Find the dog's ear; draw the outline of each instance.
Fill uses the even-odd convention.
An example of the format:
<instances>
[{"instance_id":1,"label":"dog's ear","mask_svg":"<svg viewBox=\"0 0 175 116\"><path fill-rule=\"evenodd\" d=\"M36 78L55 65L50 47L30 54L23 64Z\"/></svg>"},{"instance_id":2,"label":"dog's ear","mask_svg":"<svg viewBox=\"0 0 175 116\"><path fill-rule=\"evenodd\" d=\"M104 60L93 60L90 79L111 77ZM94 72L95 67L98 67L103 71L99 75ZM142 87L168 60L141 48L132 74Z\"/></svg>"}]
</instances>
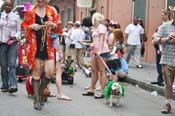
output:
<instances>
[{"instance_id":1,"label":"dog's ear","mask_svg":"<svg viewBox=\"0 0 175 116\"><path fill-rule=\"evenodd\" d=\"M119 84L120 89L120 93L122 96L123 93L122 88Z\"/></svg>"}]
</instances>

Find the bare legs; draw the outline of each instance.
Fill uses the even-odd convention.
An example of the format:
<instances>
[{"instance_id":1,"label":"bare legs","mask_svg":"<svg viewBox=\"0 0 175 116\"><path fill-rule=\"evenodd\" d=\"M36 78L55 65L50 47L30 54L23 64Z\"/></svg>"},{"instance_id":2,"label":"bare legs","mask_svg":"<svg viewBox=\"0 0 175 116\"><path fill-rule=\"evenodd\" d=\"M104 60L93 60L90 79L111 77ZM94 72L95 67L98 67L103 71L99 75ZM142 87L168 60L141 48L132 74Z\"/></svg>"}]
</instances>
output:
<instances>
[{"instance_id":1,"label":"bare legs","mask_svg":"<svg viewBox=\"0 0 175 116\"><path fill-rule=\"evenodd\" d=\"M71 98L70 98L63 93L62 88L62 80L61 76L62 72L61 66L61 62L57 61L56 66L56 86L58 91L59 97L58 95L58 99L67 100L71 100Z\"/></svg>"},{"instance_id":2,"label":"bare legs","mask_svg":"<svg viewBox=\"0 0 175 116\"><path fill-rule=\"evenodd\" d=\"M94 90L96 83L98 79L98 72L99 74L99 80L100 80L99 82L101 86L99 95L94 97L99 98L101 98L103 94L103 91L105 87L106 83L106 76L105 67L99 57L92 57L92 77L90 86L88 90L89 91L85 93L82 94L86 96L87 94L88 96L88 92L94 92Z\"/></svg>"},{"instance_id":3,"label":"bare legs","mask_svg":"<svg viewBox=\"0 0 175 116\"><path fill-rule=\"evenodd\" d=\"M41 67L42 61L38 59L36 59L35 62L35 66L32 73L32 86L34 90L34 109L39 110L41 110L41 105L43 105L43 103L42 98L44 89L48 84L50 80L52 73L53 75L54 69L54 60L50 60L44 61L44 67L45 73L44 77L42 77L41 81L40 81L42 66Z\"/></svg>"}]
</instances>

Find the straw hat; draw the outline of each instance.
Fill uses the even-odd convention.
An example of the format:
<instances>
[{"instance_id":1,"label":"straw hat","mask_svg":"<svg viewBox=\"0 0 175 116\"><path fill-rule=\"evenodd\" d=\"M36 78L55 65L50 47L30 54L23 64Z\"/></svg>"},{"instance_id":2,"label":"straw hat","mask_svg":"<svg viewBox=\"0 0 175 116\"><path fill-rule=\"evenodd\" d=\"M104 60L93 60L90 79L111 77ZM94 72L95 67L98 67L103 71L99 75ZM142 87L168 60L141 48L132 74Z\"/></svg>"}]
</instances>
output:
<instances>
[{"instance_id":1,"label":"straw hat","mask_svg":"<svg viewBox=\"0 0 175 116\"><path fill-rule=\"evenodd\" d=\"M75 23L76 24L81 25L81 23L78 19Z\"/></svg>"},{"instance_id":2,"label":"straw hat","mask_svg":"<svg viewBox=\"0 0 175 116\"><path fill-rule=\"evenodd\" d=\"M72 21L68 21L68 25L73 25L73 22Z\"/></svg>"}]
</instances>

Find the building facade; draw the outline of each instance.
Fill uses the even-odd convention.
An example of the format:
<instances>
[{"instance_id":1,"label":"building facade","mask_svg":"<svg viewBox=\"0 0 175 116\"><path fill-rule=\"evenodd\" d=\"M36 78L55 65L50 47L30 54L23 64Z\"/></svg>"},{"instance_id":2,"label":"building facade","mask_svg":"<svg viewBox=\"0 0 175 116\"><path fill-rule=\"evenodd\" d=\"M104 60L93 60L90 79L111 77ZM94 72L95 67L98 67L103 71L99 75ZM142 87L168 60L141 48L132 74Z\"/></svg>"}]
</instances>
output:
<instances>
[{"instance_id":1,"label":"building facade","mask_svg":"<svg viewBox=\"0 0 175 116\"><path fill-rule=\"evenodd\" d=\"M62 18L64 19L63 23L65 24L66 23L64 22L69 20L65 17L70 17L74 20L72 21L78 20L82 21L81 20L86 16L91 15L96 11L101 13L107 18L120 23L123 31L125 30L126 26L132 22L133 17L137 16L141 18L144 22L145 28L146 35L147 33L148 40L146 43L146 48L145 55L143 59L146 62L151 63L155 63L155 51L153 46L151 42L152 38L151 37L157 28L161 23L161 10L166 8L170 5L175 5L175 0L92 0L93 3L91 8L82 8L76 7L76 0L49 0L52 1L56 1L51 3L56 3L63 11L64 9L64 13L60 13ZM73 9L71 16L67 16L69 15L68 13L67 6Z\"/></svg>"},{"instance_id":2,"label":"building facade","mask_svg":"<svg viewBox=\"0 0 175 116\"><path fill-rule=\"evenodd\" d=\"M75 13L76 5L75 3L77 2L74 0L50 0L49 3L49 4L54 5L55 5L59 6L61 19L62 25L62 27L65 27L66 26L68 21L75 21L76 17L75 18L76 12Z\"/></svg>"}]
</instances>

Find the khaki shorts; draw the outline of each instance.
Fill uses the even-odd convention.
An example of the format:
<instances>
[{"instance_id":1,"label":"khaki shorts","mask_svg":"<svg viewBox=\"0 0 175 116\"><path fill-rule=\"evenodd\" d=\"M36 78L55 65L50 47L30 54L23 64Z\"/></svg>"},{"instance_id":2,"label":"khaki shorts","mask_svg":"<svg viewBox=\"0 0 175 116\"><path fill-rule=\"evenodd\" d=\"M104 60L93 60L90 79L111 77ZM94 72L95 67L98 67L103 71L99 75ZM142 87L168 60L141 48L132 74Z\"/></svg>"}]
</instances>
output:
<instances>
[{"instance_id":1,"label":"khaki shorts","mask_svg":"<svg viewBox=\"0 0 175 116\"><path fill-rule=\"evenodd\" d=\"M175 74L175 67L170 66L168 65L164 65L163 63L162 67L162 71L165 83L167 86L172 86L173 82L174 82Z\"/></svg>"},{"instance_id":2,"label":"khaki shorts","mask_svg":"<svg viewBox=\"0 0 175 116\"><path fill-rule=\"evenodd\" d=\"M66 52L65 50L66 56L71 56L71 52L70 47L66 45Z\"/></svg>"}]
</instances>

